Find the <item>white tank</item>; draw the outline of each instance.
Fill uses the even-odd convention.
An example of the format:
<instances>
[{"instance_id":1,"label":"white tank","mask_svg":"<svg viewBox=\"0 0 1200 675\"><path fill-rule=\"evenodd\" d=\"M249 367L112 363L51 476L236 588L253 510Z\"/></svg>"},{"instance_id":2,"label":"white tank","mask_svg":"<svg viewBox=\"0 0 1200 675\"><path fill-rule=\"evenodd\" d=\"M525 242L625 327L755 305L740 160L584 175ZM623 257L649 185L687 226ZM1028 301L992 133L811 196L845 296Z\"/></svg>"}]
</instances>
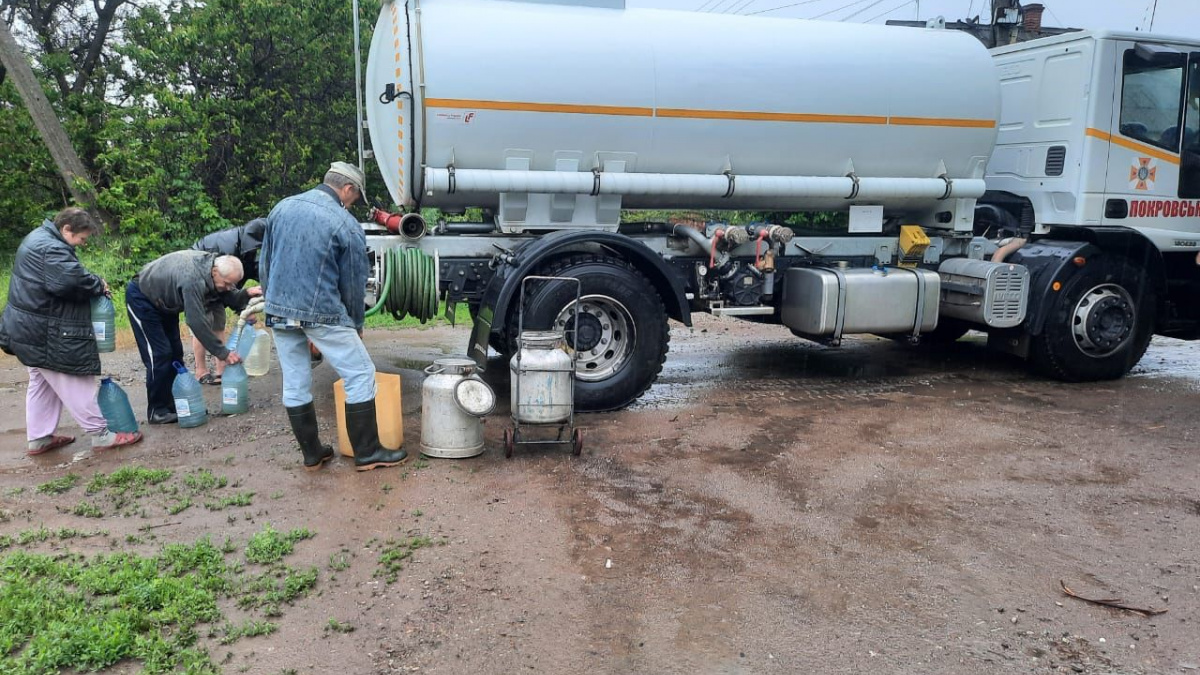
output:
<instances>
[{"instance_id":1,"label":"white tank","mask_svg":"<svg viewBox=\"0 0 1200 675\"><path fill-rule=\"evenodd\" d=\"M954 31L684 12L597 7L565 3L494 0L413 0L384 4L371 46L366 85L371 143L394 202L405 206L496 207L521 213L523 192L549 201L551 194L592 201L599 212L622 208L841 209L854 202L925 210L947 198L973 199L983 193L983 168L994 144L999 113L999 84L988 52L972 36Z\"/></svg>"}]
</instances>

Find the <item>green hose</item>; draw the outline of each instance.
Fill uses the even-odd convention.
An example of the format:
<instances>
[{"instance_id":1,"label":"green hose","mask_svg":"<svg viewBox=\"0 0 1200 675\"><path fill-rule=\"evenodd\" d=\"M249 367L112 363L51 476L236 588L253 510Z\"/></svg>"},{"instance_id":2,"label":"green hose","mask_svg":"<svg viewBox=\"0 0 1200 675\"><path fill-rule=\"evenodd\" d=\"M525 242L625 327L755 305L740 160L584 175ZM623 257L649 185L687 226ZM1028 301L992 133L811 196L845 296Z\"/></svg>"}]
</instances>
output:
<instances>
[{"instance_id":1,"label":"green hose","mask_svg":"<svg viewBox=\"0 0 1200 675\"><path fill-rule=\"evenodd\" d=\"M365 313L369 317L386 310L398 321L410 315L423 323L437 315L438 304L437 271L434 259L415 248L396 247L382 252L379 261L382 288L377 303Z\"/></svg>"}]
</instances>

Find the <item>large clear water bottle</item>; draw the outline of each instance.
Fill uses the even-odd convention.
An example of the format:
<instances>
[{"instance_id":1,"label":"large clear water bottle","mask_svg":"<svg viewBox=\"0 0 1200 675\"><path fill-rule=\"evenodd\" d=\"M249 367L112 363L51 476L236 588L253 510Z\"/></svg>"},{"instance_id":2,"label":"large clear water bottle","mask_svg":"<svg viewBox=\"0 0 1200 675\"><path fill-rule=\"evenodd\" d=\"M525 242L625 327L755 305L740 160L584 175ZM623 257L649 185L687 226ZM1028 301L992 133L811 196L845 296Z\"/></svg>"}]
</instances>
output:
<instances>
[{"instance_id":1,"label":"large clear water bottle","mask_svg":"<svg viewBox=\"0 0 1200 675\"><path fill-rule=\"evenodd\" d=\"M201 386L194 376L182 363L172 362L178 374L172 386L172 393L175 403L179 427L184 428L200 427L208 421L207 409Z\"/></svg>"},{"instance_id":2,"label":"large clear water bottle","mask_svg":"<svg viewBox=\"0 0 1200 675\"><path fill-rule=\"evenodd\" d=\"M265 375L270 370L272 341L270 335L265 329L255 327L253 343L244 359L246 372L249 376L258 377ZM252 328L247 325L247 329Z\"/></svg>"},{"instance_id":3,"label":"large clear water bottle","mask_svg":"<svg viewBox=\"0 0 1200 675\"><path fill-rule=\"evenodd\" d=\"M98 403L101 411L106 420L108 429L113 432L134 432L138 431L138 425L127 395L121 387L110 378L102 378L98 394Z\"/></svg>"},{"instance_id":4,"label":"large clear water bottle","mask_svg":"<svg viewBox=\"0 0 1200 675\"><path fill-rule=\"evenodd\" d=\"M242 363L237 364L227 365L222 375L222 399L221 412L228 415L248 412L248 379L246 370Z\"/></svg>"},{"instance_id":5,"label":"large clear water bottle","mask_svg":"<svg viewBox=\"0 0 1200 675\"><path fill-rule=\"evenodd\" d=\"M111 299L106 294L91 299L91 318L99 352L106 353L115 351L115 309Z\"/></svg>"}]
</instances>

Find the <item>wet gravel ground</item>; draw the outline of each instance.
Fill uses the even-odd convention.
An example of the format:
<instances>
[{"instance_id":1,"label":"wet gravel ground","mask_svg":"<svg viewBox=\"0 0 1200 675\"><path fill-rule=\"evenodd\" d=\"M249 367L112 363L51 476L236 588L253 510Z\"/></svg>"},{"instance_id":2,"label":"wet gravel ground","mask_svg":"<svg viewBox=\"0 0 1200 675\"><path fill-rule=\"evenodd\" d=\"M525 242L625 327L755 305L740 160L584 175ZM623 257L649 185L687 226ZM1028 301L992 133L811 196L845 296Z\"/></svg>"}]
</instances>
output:
<instances>
[{"instance_id":1,"label":"wet gravel ground","mask_svg":"<svg viewBox=\"0 0 1200 675\"><path fill-rule=\"evenodd\" d=\"M36 459L24 458L24 370L10 357L0 357L0 533L38 526L96 528L69 510L81 495L41 495L28 488L71 471L86 476L132 464L185 471L205 466L256 493L254 504L234 515L192 508L180 514L110 515L100 521L112 541L86 540L58 550L119 547L143 552L206 535L244 539L263 526L313 529L316 538L299 543L293 564L320 567L319 591L285 610L276 633L211 648L227 672L370 673L1191 673L1200 667L1200 344L1156 339L1134 373L1120 381L1071 386L1030 375L1019 361L989 353L978 335L937 351L913 349L875 338L852 339L837 350L798 340L779 328L700 316L693 330L673 325L671 351L660 380L643 399L625 411L576 417L586 441L581 458L551 446L521 447L505 461L500 440L508 420L505 363L495 358L487 375L503 402L485 424L487 451L471 460L412 460L402 468L356 474L344 459L313 475L302 472L279 400L278 370L251 382L252 410L193 430L146 426L147 440L134 448L72 462L71 449ZM464 351L466 329L441 327L427 330L370 332L367 340L380 371L402 374L405 448L419 449L422 369L438 357ZM378 539L430 535L446 545L418 550L393 585L375 577ZM130 344L103 360L142 409L141 366ZM1066 598L1059 582L1088 597L1119 597L1134 606L1168 611L1149 617ZM333 372L326 366L314 371L317 405L331 442ZM124 544L124 536L151 527L155 537L140 545ZM323 630L331 617L356 628L345 634ZM349 568L333 569L330 557L345 552Z\"/></svg>"}]
</instances>

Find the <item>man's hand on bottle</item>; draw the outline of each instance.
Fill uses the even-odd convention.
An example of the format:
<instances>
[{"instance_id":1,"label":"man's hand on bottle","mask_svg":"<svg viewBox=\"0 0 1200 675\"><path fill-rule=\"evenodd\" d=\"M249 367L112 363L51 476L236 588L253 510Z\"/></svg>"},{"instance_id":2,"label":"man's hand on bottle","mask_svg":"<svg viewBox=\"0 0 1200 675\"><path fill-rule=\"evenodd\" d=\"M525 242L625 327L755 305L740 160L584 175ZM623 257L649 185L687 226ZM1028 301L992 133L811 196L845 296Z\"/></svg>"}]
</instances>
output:
<instances>
[{"instance_id":1,"label":"man's hand on bottle","mask_svg":"<svg viewBox=\"0 0 1200 675\"><path fill-rule=\"evenodd\" d=\"M230 351L228 355L225 360L226 365L234 365L243 361L240 356L236 351Z\"/></svg>"}]
</instances>

